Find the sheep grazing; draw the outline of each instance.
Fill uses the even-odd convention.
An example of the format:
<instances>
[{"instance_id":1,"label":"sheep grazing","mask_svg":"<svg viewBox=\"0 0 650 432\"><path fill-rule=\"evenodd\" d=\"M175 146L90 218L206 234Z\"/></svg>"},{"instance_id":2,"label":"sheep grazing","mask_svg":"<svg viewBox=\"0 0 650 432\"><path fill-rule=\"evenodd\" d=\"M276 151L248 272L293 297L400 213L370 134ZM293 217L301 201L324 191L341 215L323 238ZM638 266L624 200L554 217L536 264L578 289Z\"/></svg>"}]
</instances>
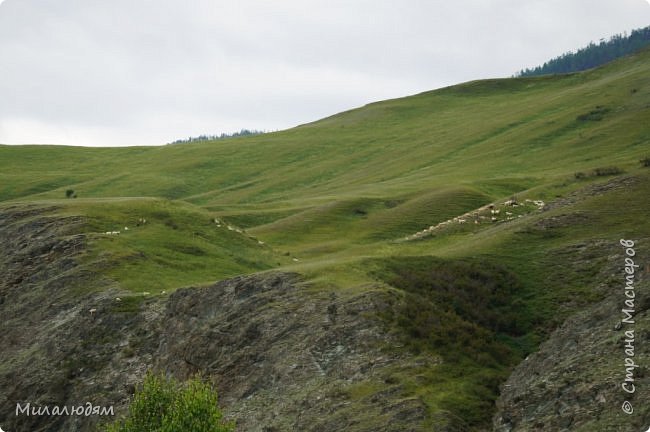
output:
<instances>
[{"instance_id":1,"label":"sheep grazing","mask_svg":"<svg viewBox=\"0 0 650 432\"><path fill-rule=\"evenodd\" d=\"M123 300L119 297L116 297L115 300L116 302L120 302Z\"/></svg>"},{"instance_id":2,"label":"sheep grazing","mask_svg":"<svg viewBox=\"0 0 650 432\"><path fill-rule=\"evenodd\" d=\"M294 261L292 262L297 262L300 260L296 258L291 259Z\"/></svg>"},{"instance_id":3,"label":"sheep grazing","mask_svg":"<svg viewBox=\"0 0 650 432\"><path fill-rule=\"evenodd\" d=\"M129 229L126 225L124 228L124 231L128 231Z\"/></svg>"},{"instance_id":4,"label":"sheep grazing","mask_svg":"<svg viewBox=\"0 0 650 432\"><path fill-rule=\"evenodd\" d=\"M265 242L258 240L258 244L260 245L264 245L265 243Z\"/></svg>"},{"instance_id":5,"label":"sheep grazing","mask_svg":"<svg viewBox=\"0 0 650 432\"><path fill-rule=\"evenodd\" d=\"M507 216L511 216L514 214L511 212L506 211L505 213Z\"/></svg>"},{"instance_id":6,"label":"sheep grazing","mask_svg":"<svg viewBox=\"0 0 650 432\"><path fill-rule=\"evenodd\" d=\"M494 222L498 220L498 218L493 216L492 218L491 216L491 221Z\"/></svg>"},{"instance_id":7,"label":"sheep grazing","mask_svg":"<svg viewBox=\"0 0 650 432\"><path fill-rule=\"evenodd\" d=\"M466 220L464 219L458 219L458 223L462 224L466 223Z\"/></svg>"},{"instance_id":8,"label":"sheep grazing","mask_svg":"<svg viewBox=\"0 0 650 432\"><path fill-rule=\"evenodd\" d=\"M89 309L89 312L91 317L94 316L94 315L97 310L96 308L93 308Z\"/></svg>"}]
</instances>

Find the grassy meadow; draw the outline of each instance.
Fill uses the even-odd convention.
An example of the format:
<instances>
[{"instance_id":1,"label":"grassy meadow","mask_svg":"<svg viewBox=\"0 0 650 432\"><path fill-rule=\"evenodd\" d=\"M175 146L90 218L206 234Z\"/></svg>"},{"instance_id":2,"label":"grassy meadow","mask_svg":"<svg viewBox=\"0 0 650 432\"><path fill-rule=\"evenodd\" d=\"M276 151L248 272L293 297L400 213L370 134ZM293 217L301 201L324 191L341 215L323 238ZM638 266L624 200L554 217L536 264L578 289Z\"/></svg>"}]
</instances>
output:
<instances>
[{"instance_id":1,"label":"grassy meadow","mask_svg":"<svg viewBox=\"0 0 650 432\"><path fill-rule=\"evenodd\" d=\"M594 70L567 75L475 81L399 99L374 103L285 131L247 137L156 147L100 148L52 146L0 146L0 206L45 205L52 214L81 216L90 245L83 258L90 269L116 282L125 293L163 295L179 287L205 284L236 275L273 270L296 271L312 282L310 289L352 293L379 288L394 293L398 312L383 318L388 330L405 339L404 347L419 356L442 356L443 364L417 371L397 370L385 380L405 382L405 396L420 397L433 413L451 412L476 431L490 422L498 387L511 368L537 347L547 334L577 307L599 300L601 293L594 289L601 263L596 260L571 264L570 248L590 241L615 242L626 236L642 239L650 237L650 169L638 162L650 154L650 51L646 50ZM453 219L493 203L500 214L458 222ZM359 398L382 390L382 383L350 393ZM624 184L613 192L590 192L615 180ZM545 207L529 204L534 201L566 200L564 205ZM446 221L452 221L414 240L409 236ZM502 203L512 198L523 205L511 208ZM77 198L65 198L68 189L75 191Z\"/></svg>"}]
</instances>

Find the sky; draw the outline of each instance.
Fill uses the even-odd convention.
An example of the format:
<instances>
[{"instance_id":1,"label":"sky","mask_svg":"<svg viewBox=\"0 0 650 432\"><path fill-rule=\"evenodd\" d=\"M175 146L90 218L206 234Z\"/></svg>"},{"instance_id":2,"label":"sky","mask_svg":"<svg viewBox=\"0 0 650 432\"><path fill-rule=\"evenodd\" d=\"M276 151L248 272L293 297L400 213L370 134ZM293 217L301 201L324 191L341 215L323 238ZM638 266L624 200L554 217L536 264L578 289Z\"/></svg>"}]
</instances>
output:
<instances>
[{"instance_id":1,"label":"sky","mask_svg":"<svg viewBox=\"0 0 650 432\"><path fill-rule=\"evenodd\" d=\"M405 96L475 79L507 76L594 41L650 24L650 0L277 0L166 0L0 0L0 144L55 144L97 146L159 145L190 136L236 132L242 129L281 130L380 100Z\"/></svg>"}]
</instances>

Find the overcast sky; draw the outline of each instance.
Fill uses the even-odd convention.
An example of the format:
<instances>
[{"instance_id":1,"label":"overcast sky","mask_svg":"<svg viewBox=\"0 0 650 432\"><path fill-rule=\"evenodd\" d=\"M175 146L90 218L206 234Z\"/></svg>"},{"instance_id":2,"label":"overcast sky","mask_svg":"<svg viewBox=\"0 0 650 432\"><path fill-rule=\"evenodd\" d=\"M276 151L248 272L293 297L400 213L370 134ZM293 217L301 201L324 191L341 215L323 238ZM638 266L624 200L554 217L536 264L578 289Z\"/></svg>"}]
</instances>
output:
<instances>
[{"instance_id":1,"label":"overcast sky","mask_svg":"<svg viewBox=\"0 0 650 432\"><path fill-rule=\"evenodd\" d=\"M93 146L162 144L189 136L237 131L243 128L270 130L284 129L378 100L404 96L473 79L510 76L517 71L602 38L650 24L650 4L645 0L372 0L248 0L230 1L208 0L0 0L0 143L50 143Z\"/></svg>"}]
</instances>

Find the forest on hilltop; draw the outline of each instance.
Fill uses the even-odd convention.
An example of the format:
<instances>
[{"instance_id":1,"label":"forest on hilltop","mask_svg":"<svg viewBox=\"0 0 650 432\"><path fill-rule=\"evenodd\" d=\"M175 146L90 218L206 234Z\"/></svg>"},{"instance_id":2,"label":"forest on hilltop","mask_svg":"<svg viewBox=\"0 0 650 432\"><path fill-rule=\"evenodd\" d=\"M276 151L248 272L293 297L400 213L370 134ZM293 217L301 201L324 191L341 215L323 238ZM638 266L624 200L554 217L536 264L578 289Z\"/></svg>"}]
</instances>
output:
<instances>
[{"instance_id":1,"label":"forest on hilltop","mask_svg":"<svg viewBox=\"0 0 650 432\"><path fill-rule=\"evenodd\" d=\"M576 72L593 68L601 65L626 55L636 52L650 44L650 26L644 28L633 30L629 35L625 34L619 34L612 36L609 40L601 39L597 45L592 41L589 45L574 52L569 52L550 60L539 66L522 70L515 75L516 77L535 76Z\"/></svg>"}]
</instances>

